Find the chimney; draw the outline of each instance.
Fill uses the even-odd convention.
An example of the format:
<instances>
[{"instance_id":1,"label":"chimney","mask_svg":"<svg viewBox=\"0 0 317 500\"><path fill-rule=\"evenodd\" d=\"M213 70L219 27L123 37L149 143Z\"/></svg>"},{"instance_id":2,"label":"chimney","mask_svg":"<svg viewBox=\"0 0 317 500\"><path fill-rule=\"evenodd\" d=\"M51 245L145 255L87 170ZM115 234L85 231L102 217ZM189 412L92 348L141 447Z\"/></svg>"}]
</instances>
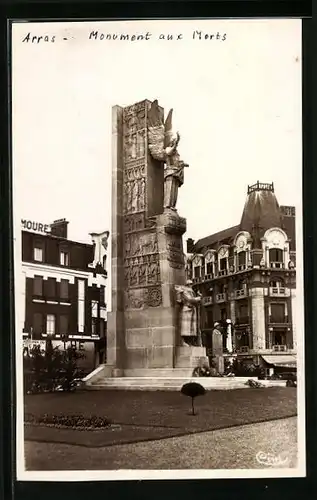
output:
<instances>
[{"instance_id":1,"label":"chimney","mask_svg":"<svg viewBox=\"0 0 317 500\"><path fill-rule=\"evenodd\" d=\"M51 225L51 232L50 234L60 238L67 239L68 233L68 226L69 222L64 218L65 219L59 219L54 221Z\"/></svg>"},{"instance_id":2,"label":"chimney","mask_svg":"<svg viewBox=\"0 0 317 500\"><path fill-rule=\"evenodd\" d=\"M187 253L194 253L194 247L195 243L193 239L192 238L188 238L186 244L187 242Z\"/></svg>"}]
</instances>

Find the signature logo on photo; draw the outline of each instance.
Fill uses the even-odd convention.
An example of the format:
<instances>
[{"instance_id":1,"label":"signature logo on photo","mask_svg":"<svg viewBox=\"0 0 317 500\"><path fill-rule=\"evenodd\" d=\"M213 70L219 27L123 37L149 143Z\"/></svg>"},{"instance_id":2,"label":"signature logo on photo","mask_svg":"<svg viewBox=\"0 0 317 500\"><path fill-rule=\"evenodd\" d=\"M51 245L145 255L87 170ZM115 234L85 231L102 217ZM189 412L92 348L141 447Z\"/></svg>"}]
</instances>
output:
<instances>
[{"instance_id":1,"label":"signature logo on photo","mask_svg":"<svg viewBox=\"0 0 317 500\"><path fill-rule=\"evenodd\" d=\"M257 462L263 465L270 466L275 466L275 467L284 465L289 461L288 457L282 457L280 454L278 455L272 453L268 453L261 451L260 451L256 454L256 458Z\"/></svg>"}]
</instances>

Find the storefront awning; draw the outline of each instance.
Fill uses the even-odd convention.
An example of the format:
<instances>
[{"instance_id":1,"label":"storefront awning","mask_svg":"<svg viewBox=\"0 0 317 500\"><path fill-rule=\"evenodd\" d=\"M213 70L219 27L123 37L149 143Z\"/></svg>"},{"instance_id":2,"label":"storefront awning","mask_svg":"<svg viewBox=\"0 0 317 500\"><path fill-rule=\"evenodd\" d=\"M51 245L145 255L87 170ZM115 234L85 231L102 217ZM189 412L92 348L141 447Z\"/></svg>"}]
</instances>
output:
<instances>
[{"instance_id":1,"label":"storefront awning","mask_svg":"<svg viewBox=\"0 0 317 500\"><path fill-rule=\"evenodd\" d=\"M289 367L291 368L296 367L297 362L296 361L296 357L292 355L262 355L262 357L266 363L277 366Z\"/></svg>"}]
</instances>

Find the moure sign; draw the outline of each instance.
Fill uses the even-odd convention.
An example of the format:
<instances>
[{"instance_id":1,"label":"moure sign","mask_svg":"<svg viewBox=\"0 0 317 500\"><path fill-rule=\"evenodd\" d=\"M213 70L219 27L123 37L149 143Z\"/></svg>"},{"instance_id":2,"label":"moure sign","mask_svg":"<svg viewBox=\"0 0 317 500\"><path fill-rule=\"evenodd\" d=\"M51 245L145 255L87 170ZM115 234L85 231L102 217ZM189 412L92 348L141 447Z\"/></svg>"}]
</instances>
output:
<instances>
[{"instance_id":1,"label":"moure sign","mask_svg":"<svg viewBox=\"0 0 317 500\"><path fill-rule=\"evenodd\" d=\"M42 224L44 223L29 220L21 219L21 224L23 229L26 230L33 231L46 234L50 232L50 225L48 224Z\"/></svg>"}]
</instances>

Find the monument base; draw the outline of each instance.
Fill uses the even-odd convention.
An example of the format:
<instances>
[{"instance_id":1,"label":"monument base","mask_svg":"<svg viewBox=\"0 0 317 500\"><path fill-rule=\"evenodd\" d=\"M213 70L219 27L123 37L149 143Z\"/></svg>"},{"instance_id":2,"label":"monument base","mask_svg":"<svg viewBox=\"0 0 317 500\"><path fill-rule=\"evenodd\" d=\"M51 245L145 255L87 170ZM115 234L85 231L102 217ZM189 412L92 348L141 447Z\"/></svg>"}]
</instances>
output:
<instances>
[{"instance_id":1,"label":"monument base","mask_svg":"<svg viewBox=\"0 0 317 500\"><path fill-rule=\"evenodd\" d=\"M209 366L209 361L206 355L206 351L205 347L189 346L179 346L177 349L177 353L175 367L178 368L191 368L193 371L196 367L205 365Z\"/></svg>"}]
</instances>

